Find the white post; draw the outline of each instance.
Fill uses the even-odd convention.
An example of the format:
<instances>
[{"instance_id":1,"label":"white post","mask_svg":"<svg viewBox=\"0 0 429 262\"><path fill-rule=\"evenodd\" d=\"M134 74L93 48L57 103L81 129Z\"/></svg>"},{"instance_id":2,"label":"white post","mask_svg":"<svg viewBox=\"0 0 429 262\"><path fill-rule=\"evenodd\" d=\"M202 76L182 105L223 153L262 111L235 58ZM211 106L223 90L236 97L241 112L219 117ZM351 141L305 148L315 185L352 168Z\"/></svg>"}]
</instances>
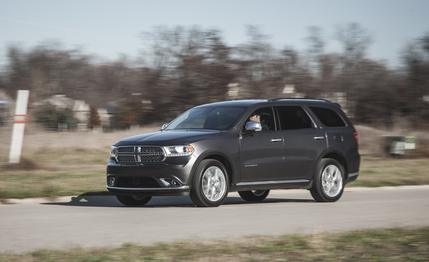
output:
<instances>
[{"instance_id":1,"label":"white post","mask_svg":"<svg viewBox=\"0 0 429 262\"><path fill-rule=\"evenodd\" d=\"M16 107L12 135L10 150L9 155L9 163L13 163L15 164L20 162L23 140L25 123L26 119L27 111L27 107L29 95L29 90L18 90L16 103Z\"/></svg>"}]
</instances>

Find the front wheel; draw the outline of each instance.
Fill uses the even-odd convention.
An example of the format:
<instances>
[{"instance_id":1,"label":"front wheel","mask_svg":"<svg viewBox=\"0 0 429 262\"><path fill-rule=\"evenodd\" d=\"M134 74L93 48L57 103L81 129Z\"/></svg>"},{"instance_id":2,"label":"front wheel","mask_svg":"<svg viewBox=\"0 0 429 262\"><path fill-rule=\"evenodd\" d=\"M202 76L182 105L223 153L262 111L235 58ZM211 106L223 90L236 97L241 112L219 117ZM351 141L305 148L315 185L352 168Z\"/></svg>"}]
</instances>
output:
<instances>
[{"instance_id":1,"label":"front wheel","mask_svg":"<svg viewBox=\"0 0 429 262\"><path fill-rule=\"evenodd\" d=\"M195 205L201 207L214 207L218 206L222 204L227 195L229 188L229 181L226 169L222 163L214 159L205 159L199 164L194 176L192 187L190 194L192 200Z\"/></svg>"},{"instance_id":2,"label":"front wheel","mask_svg":"<svg viewBox=\"0 0 429 262\"><path fill-rule=\"evenodd\" d=\"M271 190L253 190L251 191L240 191L238 192L241 198L246 201L252 202L256 202L263 201L268 195L270 191Z\"/></svg>"},{"instance_id":3,"label":"front wheel","mask_svg":"<svg viewBox=\"0 0 429 262\"><path fill-rule=\"evenodd\" d=\"M130 195L116 195L117 200L121 203L127 206L143 206L148 203L151 199L153 197L149 196Z\"/></svg>"},{"instance_id":4,"label":"front wheel","mask_svg":"<svg viewBox=\"0 0 429 262\"><path fill-rule=\"evenodd\" d=\"M344 180L345 169L337 160L328 158L323 158L319 163L317 172L314 178L313 185L310 190L311 194L316 201L321 202L334 202L338 200L342 196L344 188L345 182L344 184L345 178Z\"/></svg>"}]
</instances>

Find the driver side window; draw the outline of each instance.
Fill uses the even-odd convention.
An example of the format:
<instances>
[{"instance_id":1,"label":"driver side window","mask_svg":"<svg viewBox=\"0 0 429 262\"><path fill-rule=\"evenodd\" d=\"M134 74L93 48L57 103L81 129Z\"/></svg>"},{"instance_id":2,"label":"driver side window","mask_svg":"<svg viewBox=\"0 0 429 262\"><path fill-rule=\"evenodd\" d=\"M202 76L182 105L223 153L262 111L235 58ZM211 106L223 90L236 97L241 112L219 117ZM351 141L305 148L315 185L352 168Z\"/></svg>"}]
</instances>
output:
<instances>
[{"instance_id":1,"label":"driver side window","mask_svg":"<svg viewBox=\"0 0 429 262\"><path fill-rule=\"evenodd\" d=\"M246 122L251 121L257 122L261 124L262 128L261 132L275 131L275 124L274 120L273 111L271 107L264 107L266 108L262 108L258 109L252 113L246 121Z\"/></svg>"}]
</instances>

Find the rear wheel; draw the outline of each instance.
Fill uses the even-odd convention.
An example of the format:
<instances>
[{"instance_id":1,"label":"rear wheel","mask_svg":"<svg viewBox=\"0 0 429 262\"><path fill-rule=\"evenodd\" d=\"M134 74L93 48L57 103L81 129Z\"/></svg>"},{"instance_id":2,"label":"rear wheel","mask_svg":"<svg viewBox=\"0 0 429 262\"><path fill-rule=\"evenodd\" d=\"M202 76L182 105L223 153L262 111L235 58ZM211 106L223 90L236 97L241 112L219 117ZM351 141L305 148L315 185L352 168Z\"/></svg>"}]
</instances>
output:
<instances>
[{"instance_id":1,"label":"rear wheel","mask_svg":"<svg viewBox=\"0 0 429 262\"><path fill-rule=\"evenodd\" d=\"M313 185L310 191L314 199L319 202L334 202L338 200L342 196L344 188L344 180L345 169L337 160L328 158L323 158L319 163L317 172L313 182Z\"/></svg>"},{"instance_id":2,"label":"rear wheel","mask_svg":"<svg viewBox=\"0 0 429 262\"><path fill-rule=\"evenodd\" d=\"M246 201L252 202L256 202L263 201L268 195L270 191L271 190L253 190L251 191L240 191L238 192L241 198Z\"/></svg>"},{"instance_id":3,"label":"rear wheel","mask_svg":"<svg viewBox=\"0 0 429 262\"><path fill-rule=\"evenodd\" d=\"M143 206L148 203L151 199L153 197L149 196L133 195L116 195L117 200L121 203L127 206Z\"/></svg>"},{"instance_id":4,"label":"rear wheel","mask_svg":"<svg viewBox=\"0 0 429 262\"><path fill-rule=\"evenodd\" d=\"M205 207L214 207L218 206L222 204L227 195L229 188L229 181L226 169L222 163L214 159L206 159L201 161L201 162L196 170L190 195L193 202L196 206Z\"/></svg>"}]
</instances>

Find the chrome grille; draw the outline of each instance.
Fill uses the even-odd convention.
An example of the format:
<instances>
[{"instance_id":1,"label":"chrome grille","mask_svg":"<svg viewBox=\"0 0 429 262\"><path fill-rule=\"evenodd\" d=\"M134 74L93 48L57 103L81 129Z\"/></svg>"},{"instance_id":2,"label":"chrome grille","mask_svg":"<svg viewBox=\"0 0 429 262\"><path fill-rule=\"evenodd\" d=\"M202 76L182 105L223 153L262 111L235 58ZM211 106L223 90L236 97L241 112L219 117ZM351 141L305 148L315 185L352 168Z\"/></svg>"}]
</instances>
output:
<instances>
[{"instance_id":1,"label":"chrome grille","mask_svg":"<svg viewBox=\"0 0 429 262\"><path fill-rule=\"evenodd\" d=\"M125 165L136 165L148 163L152 163L161 162L165 159L164 152L162 148L158 146L120 146L118 149L118 155L117 159L118 163Z\"/></svg>"}]
</instances>

